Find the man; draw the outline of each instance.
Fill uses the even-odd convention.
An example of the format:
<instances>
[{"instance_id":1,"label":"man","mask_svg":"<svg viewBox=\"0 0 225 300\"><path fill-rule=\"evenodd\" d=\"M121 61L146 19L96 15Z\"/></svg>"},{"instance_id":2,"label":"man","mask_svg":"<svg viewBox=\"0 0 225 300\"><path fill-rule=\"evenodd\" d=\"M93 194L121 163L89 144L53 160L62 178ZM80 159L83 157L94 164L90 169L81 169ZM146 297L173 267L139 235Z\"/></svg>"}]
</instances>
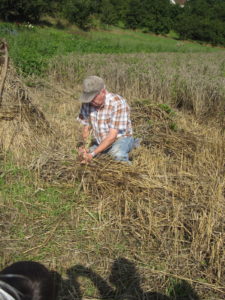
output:
<instances>
[{"instance_id":1,"label":"man","mask_svg":"<svg viewBox=\"0 0 225 300\"><path fill-rule=\"evenodd\" d=\"M82 105L78 119L83 124L82 134L84 142L84 146L78 150L82 156L85 163L89 162L97 155L104 153L111 155L115 160L129 162L129 152L135 147L137 142L132 135L132 128L130 118L130 109L125 99L118 95L108 92L105 87L104 80L97 76L88 76L83 83L83 93L80 98ZM91 132L91 130L95 140L94 145L88 149L85 145Z\"/></svg>"}]
</instances>

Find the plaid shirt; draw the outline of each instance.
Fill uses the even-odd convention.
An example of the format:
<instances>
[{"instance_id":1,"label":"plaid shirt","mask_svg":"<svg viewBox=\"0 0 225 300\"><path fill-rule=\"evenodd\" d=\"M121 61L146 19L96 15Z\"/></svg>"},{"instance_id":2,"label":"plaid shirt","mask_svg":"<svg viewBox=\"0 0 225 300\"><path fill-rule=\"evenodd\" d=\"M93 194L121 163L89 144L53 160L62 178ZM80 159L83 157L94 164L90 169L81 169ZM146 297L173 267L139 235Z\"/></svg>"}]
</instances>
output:
<instances>
[{"instance_id":1,"label":"plaid shirt","mask_svg":"<svg viewBox=\"0 0 225 300\"><path fill-rule=\"evenodd\" d=\"M130 109L125 99L118 95L110 93L107 93L106 96L105 101L103 106L99 108L94 107L88 103L82 104L82 105L78 119L83 125L88 125L92 127L94 137L99 145L103 140L104 140L109 133L110 128L117 129L118 133L117 138L132 135L132 128L130 118Z\"/></svg>"}]
</instances>

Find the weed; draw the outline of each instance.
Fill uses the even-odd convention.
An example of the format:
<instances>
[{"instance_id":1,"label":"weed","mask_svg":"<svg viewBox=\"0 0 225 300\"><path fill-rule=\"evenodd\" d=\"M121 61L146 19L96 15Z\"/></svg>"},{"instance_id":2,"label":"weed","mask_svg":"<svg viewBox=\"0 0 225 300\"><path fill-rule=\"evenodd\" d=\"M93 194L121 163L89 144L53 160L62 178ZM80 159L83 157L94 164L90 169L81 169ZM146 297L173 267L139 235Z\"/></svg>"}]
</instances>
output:
<instances>
[{"instance_id":1,"label":"weed","mask_svg":"<svg viewBox=\"0 0 225 300\"><path fill-rule=\"evenodd\" d=\"M164 104L160 104L158 105L162 110L171 115L175 115L175 111L167 104L165 102Z\"/></svg>"},{"instance_id":2,"label":"weed","mask_svg":"<svg viewBox=\"0 0 225 300\"><path fill-rule=\"evenodd\" d=\"M187 282L180 280L172 278L169 278L169 285L167 289L167 295L175 299L200 299L192 288Z\"/></svg>"},{"instance_id":3,"label":"weed","mask_svg":"<svg viewBox=\"0 0 225 300\"><path fill-rule=\"evenodd\" d=\"M178 131L178 126L175 122L171 122L169 125L169 128L174 131Z\"/></svg>"}]
</instances>

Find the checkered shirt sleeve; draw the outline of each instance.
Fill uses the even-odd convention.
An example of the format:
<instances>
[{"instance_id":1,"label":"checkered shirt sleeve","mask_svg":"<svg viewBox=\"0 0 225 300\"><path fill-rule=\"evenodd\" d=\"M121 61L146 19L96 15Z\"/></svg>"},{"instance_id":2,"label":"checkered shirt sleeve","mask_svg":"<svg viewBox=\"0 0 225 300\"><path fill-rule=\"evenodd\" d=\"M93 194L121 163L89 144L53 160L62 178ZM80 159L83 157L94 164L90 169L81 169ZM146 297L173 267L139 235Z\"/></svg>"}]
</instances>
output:
<instances>
[{"instance_id":1,"label":"checkered shirt sleeve","mask_svg":"<svg viewBox=\"0 0 225 300\"><path fill-rule=\"evenodd\" d=\"M77 118L77 119L81 124L85 126L89 126L90 124L90 106L87 104L82 104L79 115Z\"/></svg>"}]
</instances>

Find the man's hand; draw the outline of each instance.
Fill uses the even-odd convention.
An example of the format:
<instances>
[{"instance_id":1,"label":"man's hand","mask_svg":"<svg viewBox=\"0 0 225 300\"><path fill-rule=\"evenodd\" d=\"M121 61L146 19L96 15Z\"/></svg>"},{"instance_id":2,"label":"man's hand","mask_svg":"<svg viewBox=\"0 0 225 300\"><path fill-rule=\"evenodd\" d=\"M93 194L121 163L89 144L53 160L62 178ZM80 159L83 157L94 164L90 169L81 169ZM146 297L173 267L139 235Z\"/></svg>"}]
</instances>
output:
<instances>
[{"instance_id":1,"label":"man's hand","mask_svg":"<svg viewBox=\"0 0 225 300\"><path fill-rule=\"evenodd\" d=\"M88 153L89 152L84 152L83 155L83 161L82 159L81 164L88 164L93 158L92 154Z\"/></svg>"},{"instance_id":2,"label":"man's hand","mask_svg":"<svg viewBox=\"0 0 225 300\"><path fill-rule=\"evenodd\" d=\"M86 149L85 146L82 146L78 148L78 152L80 160L81 160L81 164L85 164L89 162L92 158L92 155L90 155L89 150L90 149Z\"/></svg>"},{"instance_id":3,"label":"man's hand","mask_svg":"<svg viewBox=\"0 0 225 300\"><path fill-rule=\"evenodd\" d=\"M78 152L79 156L82 156L83 158L83 154L88 152L89 150L85 148L87 147L84 146L82 146L78 148Z\"/></svg>"},{"instance_id":4,"label":"man's hand","mask_svg":"<svg viewBox=\"0 0 225 300\"><path fill-rule=\"evenodd\" d=\"M89 162L90 161L89 156L90 156L89 151L90 150L84 147L86 146L82 146L78 148L78 154L81 161L81 164L85 164Z\"/></svg>"},{"instance_id":5,"label":"man's hand","mask_svg":"<svg viewBox=\"0 0 225 300\"><path fill-rule=\"evenodd\" d=\"M106 137L101 143L94 151L95 155L94 156L100 154L114 143L116 139L118 134L118 130L116 129L110 128L109 133ZM83 146L78 149L79 154L82 160L81 162L82 164L86 164L90 162L93 158L94 157L89 153L89 149L87 149Z\"/></svg>"}]
</instances>

